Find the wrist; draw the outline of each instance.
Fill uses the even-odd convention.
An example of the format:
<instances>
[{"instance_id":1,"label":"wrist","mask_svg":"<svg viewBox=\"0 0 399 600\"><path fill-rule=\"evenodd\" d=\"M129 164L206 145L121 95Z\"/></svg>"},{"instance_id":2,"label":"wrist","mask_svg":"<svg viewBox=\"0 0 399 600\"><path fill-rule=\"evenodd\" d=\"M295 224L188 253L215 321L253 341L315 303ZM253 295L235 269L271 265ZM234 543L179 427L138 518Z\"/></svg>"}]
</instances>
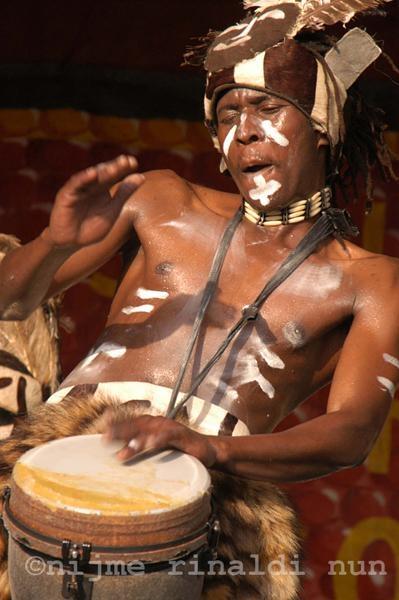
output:
<instances>
[{"instance_id":1,"label":"wrist","mask_svg":"<svg viewBox=\"0 0 399 600\"><path fill-rule=\"evenodd\" d=\"M65 255L67 256L72 254L79 250L79 245L60 245L55 242L52 237L50 232L50 228L46 227L39 236L39 238L50 251L55 252L61 255Z\"/></svg>"},{"instance_id":2,"label":"wrist","mask_svg":"<svg viewBox=\"0 0 399 600\"><path fill-rule=\"evenodd\" d=\"M222 469L226 467L230 461L230 444L231 438L226 436L208 436L209 443L212 447L214 458L213 465L212 463L211 468Z\"/></svg>"}]
</instances>

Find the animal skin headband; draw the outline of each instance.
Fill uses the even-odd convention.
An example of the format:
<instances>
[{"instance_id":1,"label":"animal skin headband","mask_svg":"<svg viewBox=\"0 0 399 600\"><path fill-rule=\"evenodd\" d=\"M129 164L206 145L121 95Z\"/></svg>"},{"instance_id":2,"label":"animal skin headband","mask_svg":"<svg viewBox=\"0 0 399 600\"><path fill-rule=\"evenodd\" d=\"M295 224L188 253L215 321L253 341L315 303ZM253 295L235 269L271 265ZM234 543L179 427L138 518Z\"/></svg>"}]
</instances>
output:
<instances>
[{"instance_id":1,"label":"animal skin headband","mask_svg":"<svg viewBox=\"0 0 399 600\"><path fill-rule=\"evenodd\" d=\"M322 57L304 42L293 39L301 30L317 30L339 22L347 23L356 13L372 8L387 0L245 0L244 7L251 11L249 16L242 22L225 30L216 36L208 50L204 65L208 73L205 97L205 118L215 146L221 152L217 137L215 112L217 101L225 90L237 87L244 87L269 92L288 100L311 119L316 129L327 135L332 152L344 140L345 132L343 109L347 96L347 91L365 69L377 59L382 51L366 32L356 27L349 31Z\"/></svg>"}]
</instances>

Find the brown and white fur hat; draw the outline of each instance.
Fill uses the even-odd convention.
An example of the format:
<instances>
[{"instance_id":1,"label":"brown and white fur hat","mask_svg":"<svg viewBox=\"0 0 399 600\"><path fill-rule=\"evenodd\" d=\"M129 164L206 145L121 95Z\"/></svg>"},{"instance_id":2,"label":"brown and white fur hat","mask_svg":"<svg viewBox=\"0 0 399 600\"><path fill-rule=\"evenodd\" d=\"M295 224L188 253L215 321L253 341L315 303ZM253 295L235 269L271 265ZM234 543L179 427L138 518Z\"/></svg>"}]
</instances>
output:
<instances>
[{"instance_id":1,"label":"brown and white fur hat","mask_svg":"<svg viewBox=\"0 0 399 600\"><path fill-rule=\"evenodd\" d=\"M366 32L358 28L351 29L323 56L312 49L312 45L298 39L298 34L304 30L316 30L340 22L346 23L358 12L369 9L387 0L265 0L247 1L243 5L252 12L245 20L216 35L208 50L204 64L208 72L205 96L205 122L211 134L215 147L222 152L216 133L217 122L215 113L217 102L226 90L237 87L244 87L267 92L290 101L310 119L314 127L328 137L332 154L344 139L345 131L343 112L348 89L358 78L364 70L379 57L381 50Z\"/></svg>"}]
</instances>

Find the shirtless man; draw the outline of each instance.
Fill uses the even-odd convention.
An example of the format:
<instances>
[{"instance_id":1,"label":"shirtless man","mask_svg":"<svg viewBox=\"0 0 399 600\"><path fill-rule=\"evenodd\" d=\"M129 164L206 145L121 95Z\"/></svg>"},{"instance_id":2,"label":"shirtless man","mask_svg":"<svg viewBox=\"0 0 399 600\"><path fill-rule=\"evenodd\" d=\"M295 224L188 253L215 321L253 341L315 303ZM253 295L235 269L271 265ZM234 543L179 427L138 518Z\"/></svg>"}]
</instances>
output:
<instances>
[{"instance_id":1,"label":"shirtless man","mask_svg":"<svg viewBox=\"0 0 399 600\"><path fill-rule=\"evenodd\" d=\"M231 195L188 183L173 172L159 171L136 175L136 161L127 155L77 174L57 194L49 225L34 241L8 255L0 266L0 313L2 319L23 319L45 299L66 289L98 269L134 235L141 246L116 293L104 331L88 358L71 372L61 387L108 382L143 382L172 390L213 259L222 233L244 199L256 212L266 206L269 212L291 206L294 201L311 197L326 185L326 165L331 146L331 131L323 132L315 126L300 102L287 100L287 95L232 81L214 101L214 122L219 148L240 193ZM301 481L360 464L366 458L387 416L399 377L398 260L370 253L349 242L330 238L270 296L257 320L247 326L196 392L197 397L223 408L246 426L250 435L231 436L202 434L165 417L144 416L110 426L109 435L127 441L120 455L123 460L148 447L176 448L195 456L209 467L248 478L272 481ZM212 356L230 328L314 223L315 218L263 228L244 218L239 225L226 256L216 296L211 302L182 391L187 390L201 366ZM332 380L326 414L283 432L273 433L276 425L303 401Z\"/></svg>"},{"instance_id":2,"label":"shirtless man","mask_svg":"<svg viewBox=\"0 0 399 600\"><path fill-rule=\"evenodd\" d=\"M354 79L341 72L339 63L323 58L304 42L269 40L267 27L260 37L258 28L267 26L267 9L260 9L258 16L219 35L208 54L208 79L205 106L208 126L239 193L228 194L189 183L170 171L157 171L139 175L135 159L126 155L73 176L57 195L48 227L33 241L9 254L0 265L0 314L2 319L23 319L45 299L57 294L94 272L134 236L141 246L115 294L104 332L87 358L70 373L51 402L60 400L78 385L99 386L124 400L152 400L165 416L220 237L241 205L245 213L234 234L223 265L216 293L209 306L181 390L186 392L204 364L210 359L232 326L319 217L321 192L331 171L342 165L342 154L350 162L353 157L345 151L343 109L348 89L366 64L360 67ZM399 379L398 260L369 253L345 239L329 237L267 300L256 319L248 324L199 386L189 412L197 430L162 416L147 415L109 422L108 436L126 442L119 455L124 460L147 448L175 448L199 458L208 468L249 479L271 482L307 480L359 464L366 458L386 418ZM306 398L332 381L325 415L275 434L275 427ZM376 50L369 38L355 32L356 39L338 50L341 57L354 47L367 57ZM275 21L300 9L297 2L271 12ZM359 148L370 161L379 157L377 145ZM241 52L251 29L253 37L247 58ZM293 592L283 592L275 598L294 598ZM370 134L378 127L370 116L369 124ZM294 203L306 199L306 210ZM349 125L346 140L354 134Z\"/></svg>"}]
</instances>

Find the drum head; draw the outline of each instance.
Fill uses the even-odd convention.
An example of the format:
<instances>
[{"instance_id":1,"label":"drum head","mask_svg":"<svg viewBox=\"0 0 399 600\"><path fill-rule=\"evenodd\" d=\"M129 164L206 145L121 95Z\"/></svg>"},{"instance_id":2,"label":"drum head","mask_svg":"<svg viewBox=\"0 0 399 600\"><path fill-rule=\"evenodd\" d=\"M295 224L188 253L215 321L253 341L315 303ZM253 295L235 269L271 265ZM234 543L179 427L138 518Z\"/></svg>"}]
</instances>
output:
<instances>
[{"instance_id":1,"label":"drum head","mask_svg":"<svg viewBox=\"0 0 399 600\"><path fill-rule=\"evenodd\" d=\"M27 495L52 509L64 509L79 513L103 515L151 515L173 510L196 501L208 491L210 486L210 477L205 467L195 458L177 451L166 451L123 465L115 456L115 445L105 443L101 435L87 435L66 438L54 441L33 449L24 454L15 466L13 476L15 484Z\"/></svg>"}]
</instances>

